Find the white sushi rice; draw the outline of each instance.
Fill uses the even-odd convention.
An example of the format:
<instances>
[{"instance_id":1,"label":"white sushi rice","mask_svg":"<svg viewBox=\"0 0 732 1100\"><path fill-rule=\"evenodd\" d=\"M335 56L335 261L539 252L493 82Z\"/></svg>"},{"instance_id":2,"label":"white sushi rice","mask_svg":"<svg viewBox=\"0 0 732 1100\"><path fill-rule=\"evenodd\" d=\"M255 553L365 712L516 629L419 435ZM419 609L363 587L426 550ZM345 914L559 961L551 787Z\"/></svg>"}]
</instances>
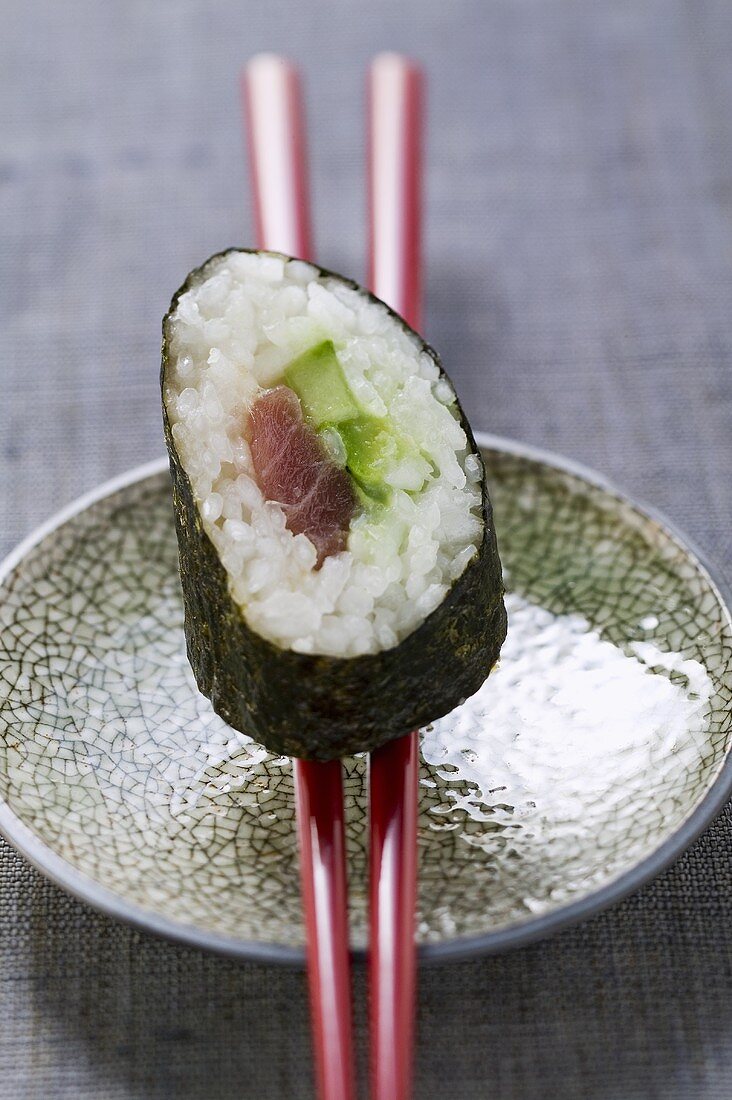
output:
<instances>
[{"instance_id":1,"label":"white sushi rice","mask_svg":"<svg viewBox=\"0 0 732 1100\"><path fill-rule=\"evenodd\" d=\"M465 434L454 414L455 394L419 341L366 295L302 262L271 255L233 252L209 262L202 281L182 295L170 320L166 405L178 454L191 482L204 525L227 571L231 592L251 628L281 647L303 652L349 657L391 648L420 625L438 605L476 552L482 536L480 459L468 452ZM352 393L365 413L389 417L423 457L406 459L388 477L393 489L389 508L357 514L351 522L346 550L329 557L316 569L316 550L307 536L288 531L280 504L262 499L245 436L249 408L262 390L280 383L285 368L295 357L324 339L332 339Z\"/></svg>"}]
</instances>

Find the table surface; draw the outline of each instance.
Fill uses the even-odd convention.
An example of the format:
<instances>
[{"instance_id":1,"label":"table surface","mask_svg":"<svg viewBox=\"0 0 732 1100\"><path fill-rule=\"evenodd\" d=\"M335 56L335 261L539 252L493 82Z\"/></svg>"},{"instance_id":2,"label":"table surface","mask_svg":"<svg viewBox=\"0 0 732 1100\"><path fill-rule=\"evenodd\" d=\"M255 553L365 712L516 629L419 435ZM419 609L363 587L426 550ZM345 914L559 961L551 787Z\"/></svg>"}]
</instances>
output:
<instances>
[{"instance_id":1,"label":"table surface","mask_svg":"<svg viewBox=\"0 0 732 1100\"><path fill-rule=\"evenodd\" d=\"M441 351L475 426L562 452L596 468L673 518L729 577L732 564L732 10L726 0L626 0L584 6L570 0L316 0L304 6L282 0L28 1L3 5L0 45L0 311L4 391L0 405L0 542L5 550L79 492L162 452L157 386L159 324L171 292L201 258L230 244L252 242L236 83L239 64L259 49L282 50L303 64L307 78L318 255L325 265L360 278L364 270L363 69L378 48L408 49L424 62L430 85L426 334ZM420 977L418 1098L725 1098L732 1095L732 818L728 809L678 865L622 905L552 940L498 957L424 971ZM312 1096L304 975L224 960L159 942L98 915L53 887L4 845L0 850L0 1098L303 1098ZM364 976L356 975L358 1038L365 1052Z\"/></svg>"}]
</instances>

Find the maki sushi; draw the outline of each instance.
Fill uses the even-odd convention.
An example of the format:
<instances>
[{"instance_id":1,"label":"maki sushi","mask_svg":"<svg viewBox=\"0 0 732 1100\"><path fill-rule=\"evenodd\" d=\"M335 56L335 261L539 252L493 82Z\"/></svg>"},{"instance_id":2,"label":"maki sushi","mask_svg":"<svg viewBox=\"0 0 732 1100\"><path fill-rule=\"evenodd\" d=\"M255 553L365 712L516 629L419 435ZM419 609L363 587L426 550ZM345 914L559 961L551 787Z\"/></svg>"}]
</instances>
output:
<instances>
[{"instance_id":1,"label":"maki sushi","mask_svg":"<svg viewBox=\"0 0 732 1100\"><path fill-rule=\"evenodd\" d=\"M231 250L213 257L192 273L174 297L164 321L161 379L165 433L171 465L188 656L199 687L226 722L278 753L325 760L372 748L443 716L480 687L497 658L507 629L500 564L481 457L454 391L434 351L391 310L353 282L304 262L274 253Z\"/></svg>"}]
</instances>

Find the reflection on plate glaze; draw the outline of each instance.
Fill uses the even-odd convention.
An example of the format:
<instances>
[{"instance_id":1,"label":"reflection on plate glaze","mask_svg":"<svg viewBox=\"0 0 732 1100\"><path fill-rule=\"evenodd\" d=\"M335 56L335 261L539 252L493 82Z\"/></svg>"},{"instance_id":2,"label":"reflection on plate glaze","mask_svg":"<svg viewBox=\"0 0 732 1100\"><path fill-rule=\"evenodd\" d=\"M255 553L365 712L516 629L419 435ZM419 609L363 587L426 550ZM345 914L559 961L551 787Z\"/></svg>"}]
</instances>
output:
<instances>
[{"instance_id":1,"label":"reflection on plate glaze","mask_svg":"<svg viewBox=\"0 0 732 1100\"><path fill-rule=\"evenodd\" d=\"M422 835L453 832L451 840L483 850L484 858L472 861L478 880L495 880L494 910L512 916L543 912L594 883L601 883L613 869L613 857L598 860L598 850L614 852L619 842L625 854L642 857L648 845L647 837L628 830L628 814L648 801L650 791L674 788L694 765L708 722L712 682L702 663L662 649L652 641L630 641L625 650L604 639L578 614L556 615L516 595L507 596L510 629L499 666L478 693L451 715L422 732ZM198 695L199 735L187 741L187 760L196 762L195 770L173 786L170 811L182 823L192 823L204 810L222 813L230 797L265 825L282 817L281 785L290 783L289 760L272 756L246 736L229 730ZM347 762L352 859L364 870L362 827L366 814L363 759ZM460 927L452 900L434 905L419 931L425 941L456 933ZM356 939L362 943L363 885L357 880L353 889ZM639 629L653 630L652 616L646 616ZM273 846L267 857L276 861L281 848Z\"/></svg>"},{"instance_id":2,"label":"reflection on plate glaze","mask_svg":"<svg viewBox=\"0 0 732 1100\"><path fill-rule=\"evenodd\" d=\"M635 801L643 801L651 789L673 788L693 764L708 723L712 682L702 663L663 651L652 641L630 641L625 651L601 637L580 614L556 615L515 595L507 596L510 628L499 665L480 691L459 710L423 731L422 754L435 773L423 785L441 784L444 801L431 807L432 828L456 830L465 842L483 849L490 856L519 861L525 885L530 885L532 863L540 874L541 891L522 899L528 911L539 912L574 892L577 883L604 875L588 861L594 835L628 829L624 810ZM547 893L546 862L557 857L562 869L561 880ZM652 617L646 617L640 629L653 629ZM642 853L643 837L636 844Z\"/></svg>"}]
</instances>

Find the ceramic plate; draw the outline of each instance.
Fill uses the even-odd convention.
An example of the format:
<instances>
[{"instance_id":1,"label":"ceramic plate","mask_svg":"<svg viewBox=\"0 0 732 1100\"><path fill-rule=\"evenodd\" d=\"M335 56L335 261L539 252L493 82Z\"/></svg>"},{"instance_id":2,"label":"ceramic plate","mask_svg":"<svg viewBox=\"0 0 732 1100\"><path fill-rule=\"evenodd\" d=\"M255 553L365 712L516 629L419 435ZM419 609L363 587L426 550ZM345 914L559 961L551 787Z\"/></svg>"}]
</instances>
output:
<instances>
[{"instance_id":1,"label":"ceramic plate","mask_svg":"<svg viewBox=\"0 0 732 1100\"><path fill-rule=\"evenodd\" d=\"M711 819L731 792L732 625L724 598L698 554L665 524L587 472L516 445L482 436L509 594L509 633L499 668L466 704L421 734L419 941L424 958L455 957L526 941L599 909L645 881L675 857ZM71 507L18 548L0 571L0 827L10 841L53 880L104 911L170 937L243 956L299 963L303 958L291 767L226 726L197 692L186 660L168 473L162 461L119 479ZM367 817L364 757L345 763L353 944L361 948L366 938Z\"/></svg>"}]
</instances>

